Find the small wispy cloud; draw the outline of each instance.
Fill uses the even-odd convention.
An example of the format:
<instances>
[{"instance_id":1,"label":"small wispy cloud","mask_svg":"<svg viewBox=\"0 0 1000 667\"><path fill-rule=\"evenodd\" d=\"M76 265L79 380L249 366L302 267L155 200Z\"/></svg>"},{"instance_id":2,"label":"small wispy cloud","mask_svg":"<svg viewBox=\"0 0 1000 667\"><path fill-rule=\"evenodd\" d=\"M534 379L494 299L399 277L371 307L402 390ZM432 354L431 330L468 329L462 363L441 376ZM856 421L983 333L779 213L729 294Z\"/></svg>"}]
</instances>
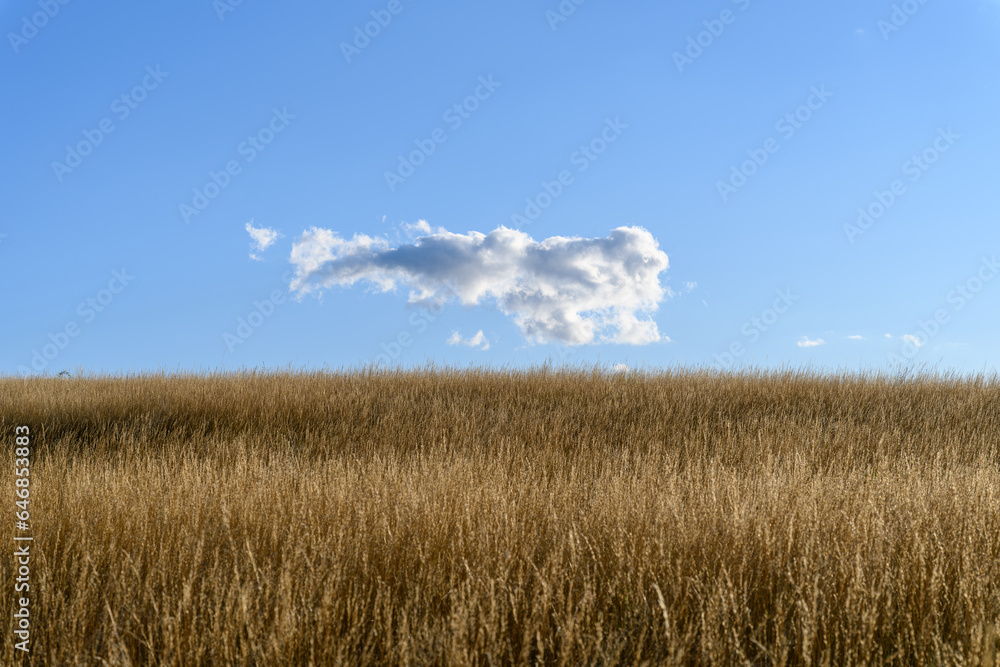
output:
<instances>
[{"instance_id":1,"label":"small wispy cloud","mask_svg":"<svg viewBox=\"0 0 1000 667\"><path fill-rule=\"evenodd\" d=\"M847 337L847 338L851 340L865 340L865 337L861 335L851 335Z\"/></svg>"},{"instance_id":2,"label":"small wispy cloud","mask_svg":"<svg viewBox=\"0 0 1000 667\"><path fill-rule=\"evenodd\" d=\"M263 259L256 253L262 252L275 243L277 239L283 236L280 232L272 228L262 227L258 228L253 226L253 220L244 226L251 238L251 245L250 258L259 261Z\"/></svg>"},{"instance_id":3,"label":"small wispy cloud","mask_svg":"<svg viewBox=\"0 0 1000 667\"><path fill-rule=\"evenodd\" d=\"M665 287L665 293L668 297L672 298L677 296L691 293L697 286L697 282L691 281L684 281L678 291L669 287Z\"/></svg>"},{"instance_id":4,"label":"small wispy cloud","mask_svg":"<svg viewBox=\"0 0 1000 667\"><path fill-rule=\"evenodd\" d=\"M901 338L906 342L912 344L916 348L922 347L924 343L919 336L914 335L910 334L904 334Z\"/></svg>"},{"instance_id":5,"label":"small wispy cloud","mask_svg":"<svg viewBox=\"0 0 1000 667\"><path fill-rule=\"evenodd\" d=\"M892 335L889 333L884 334L885 338L890 339L892 338Z\"/></svg>"},{"instance_id":6,"label":"small wispy cloud","mask_svg":"<svg viewBox=\"0 0 1000 667\"><path fill-rule=\"evenodd\" d=\"M807 336L803 336L796 344L800 347L804 348L820 346L826 343L822 338L811 339Z\"/></svg>"},{"instance_id":7,"label":"small wispy cloud","mask_svg":"<svg viewBox=\"0 0 1000 667\"><path fill-rule=\"evenodd\" d=\"M483 331L479 330L471 337L466 339L461 336L458 331L454 331L447 341L448 345L461 345L479 349L485 351L490 349L490 344Z\"/></svg>"},{"instance_id":8,"label":"small wispy cloud","mask_svg":"<svg viewBox=\"0 0 1000 667\"><path fill-rule=\"evenodd\" d=\"M425 220L420 219L415 223L407 223L405 222L400 225L402 229L411 239L423 235L427 235L445 232L447 231L441 227L433 227Z\"/></svg>"}]
</instances>

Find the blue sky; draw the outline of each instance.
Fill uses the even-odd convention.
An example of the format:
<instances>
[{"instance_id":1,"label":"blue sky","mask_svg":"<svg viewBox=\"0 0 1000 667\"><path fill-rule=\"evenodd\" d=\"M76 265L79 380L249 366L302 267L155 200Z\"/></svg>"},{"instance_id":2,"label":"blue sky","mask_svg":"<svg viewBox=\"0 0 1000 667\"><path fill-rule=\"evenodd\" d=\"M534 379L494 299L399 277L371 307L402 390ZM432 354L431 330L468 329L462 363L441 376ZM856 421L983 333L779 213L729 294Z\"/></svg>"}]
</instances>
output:
<instances>
[{"instance_id":1,"label":"blue sky","mask_svg":"<svg viewBox=\"0 0 1000 667\"><path fill-rule=\"evenodd\" d=\"M348 366L369 362L522 365L552 360L648 366L689 364L871 368L910 363L970 371L997 368L1000 319L998 164L1000 153L1000 3L991 0L807 3L748 0L687 3L374 1L343 3L182 2L153 4L7 0L2 6L4 117L0 279L6 287L0 331L0 373ZM252 248L249 222L269 245Z\"/></svg>"}]
</instances>

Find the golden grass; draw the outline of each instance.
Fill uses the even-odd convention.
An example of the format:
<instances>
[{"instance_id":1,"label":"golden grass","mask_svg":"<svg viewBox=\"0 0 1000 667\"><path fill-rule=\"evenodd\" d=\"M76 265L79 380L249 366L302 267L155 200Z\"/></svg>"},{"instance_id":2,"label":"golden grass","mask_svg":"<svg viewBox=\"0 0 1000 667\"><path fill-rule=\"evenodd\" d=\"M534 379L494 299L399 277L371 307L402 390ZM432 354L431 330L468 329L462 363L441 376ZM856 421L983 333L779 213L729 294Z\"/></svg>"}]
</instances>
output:
<instances>
[{"instance_id":1,"label":"golden grass","mask_svg":"<svg viewBox=\"0 0 1000 667\"><path fill-rule=\"evenodd\" d=\"M1000 614L1000 384L996 377L829 375L794 371L723 374L691 369L643 374L543 368L529 371L435 370L21 379L0 378L0 430L13 465L13 426L27 423L34 435L31 481L32 563L32 665L293 665L362 664L993 665ZM20 664L13 643L14 565L0 557L0 615L8 621L0 652L2 664ZM13 519L0 523L0 542L12 545ZM13 513L13 473L7 473L2 486Z\"/></svg>"}]
</instances>

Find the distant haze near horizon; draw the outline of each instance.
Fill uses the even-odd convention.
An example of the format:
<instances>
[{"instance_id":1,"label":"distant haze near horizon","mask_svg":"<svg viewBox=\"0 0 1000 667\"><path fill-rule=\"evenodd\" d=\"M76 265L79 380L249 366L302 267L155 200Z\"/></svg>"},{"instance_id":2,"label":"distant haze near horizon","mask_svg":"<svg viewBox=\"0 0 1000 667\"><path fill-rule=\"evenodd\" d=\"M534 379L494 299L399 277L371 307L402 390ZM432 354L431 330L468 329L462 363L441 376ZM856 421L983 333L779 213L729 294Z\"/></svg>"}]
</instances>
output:
<instances>
[{"instance_id":1,"label":"distant haze near horizon","mask_svg":"<svg viewBox=\"0 0 1000 667\"><path fill-rule=\"evenodd\" d=\"M966 372L997 370L1000 320L1000 207L996 195L1000 94L1000 2L846 2L823 7L741 0L674 6L647 1L622 5L577 1L480 5L382 0L342 7L312 2L288 6L218 0L149 7L15 1L1 4L7 159L11 166L0 185L7 211L0 221L0 278L8 287L0 334L0 374L349 367L367 364L524 366L549 361L626 368L677 366L891 369L908 365Z\"/></svg>"}]
</instances>

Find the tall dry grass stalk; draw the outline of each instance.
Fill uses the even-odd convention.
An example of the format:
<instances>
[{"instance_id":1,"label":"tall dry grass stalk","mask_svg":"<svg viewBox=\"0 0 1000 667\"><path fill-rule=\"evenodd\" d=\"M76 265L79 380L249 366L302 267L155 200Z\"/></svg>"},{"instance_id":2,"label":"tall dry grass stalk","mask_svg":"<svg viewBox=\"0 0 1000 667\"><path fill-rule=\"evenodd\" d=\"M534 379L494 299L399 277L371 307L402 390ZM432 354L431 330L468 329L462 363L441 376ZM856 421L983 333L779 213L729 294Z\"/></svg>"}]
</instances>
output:
<instances>
[{"instance_id":1,"label":"tall dry grass stalk","mask_svg":"<svg viewBox=\"0 0 1000 667\"><path fill-rule=\"evenodd\" d=\"M994 665L1000 608L1000 385L995 377L828 375L794 371L723 374L694 370L639 374L541 368L529 371L452 370L382 371L26 379L0 378L0 435L13 452L13 426L27 423L35 435L32 468L32 664L38 665L322 665L335 664ZM7 622L0 651L3 664L26 664L13 648L13 558L0 557L0 614ZM0 522L0 542L12 545L13 520ZM1 481L13 512L13 473Z\"/></svg>"}]
</instances>

